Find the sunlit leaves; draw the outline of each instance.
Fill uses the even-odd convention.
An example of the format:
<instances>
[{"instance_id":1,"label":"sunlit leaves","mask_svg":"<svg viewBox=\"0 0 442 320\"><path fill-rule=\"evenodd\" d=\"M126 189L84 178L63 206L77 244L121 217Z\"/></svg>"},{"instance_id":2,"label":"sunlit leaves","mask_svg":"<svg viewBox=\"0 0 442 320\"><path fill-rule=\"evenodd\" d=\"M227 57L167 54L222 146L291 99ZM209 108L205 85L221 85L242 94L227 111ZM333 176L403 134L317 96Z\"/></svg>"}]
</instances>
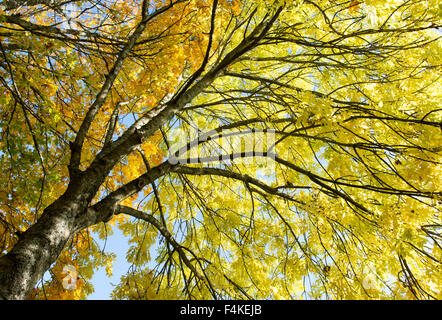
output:
<instances>
[{"instance_id":1,"label":"sunlit leaves","mask_svg":"<svg viewBox=\"0 0 442 320\"><path fill-rule=\"evenodd\" d=\"M114 254L102 252L89 232L104 240L117 227L129 238L130 248L125 257L133 265L114 290L114 299L236 298L281 299L321 298L332 299L391 299L440 298L440 181L441 174L440 43L435 27L440 23L440 5L435 1L272 1L220 1L213 22L214 33L209 35L213 1L182 1L151 20L130 53L88 131L81 155L80 170L86 170L103 149L124 136L151 110L160 110L191 78L196 84L233 50L248 41L257 41L219 72L197 97L181 108L150 137L144 137L126 154L122 155L93 198L92 205L165 161L171 144L186 143L198 133L226 126L240 131L271 130L277 138L273 151L278 157L270 162L246 159L189 164L187 173L171 170L156 180L143 183L118 203L145 212L149 218L137 220L117 212L110 220L77 233L51 269L53 279L43 282L32 298L83 299L93 290L89 282L96 267L104 267L111 276ZM140 1L120 1L89 8L75 7L86 11L68 23L51 11L23 9L18 20L2 23L2 49L0 111L1 214L2 251L10 251L20 233L36 221L44 208L64 193L69 180L67 167L74 137L130 33L141 20ZM67 291L60 288L64 265L72 265L83 275L77 290ZM269 30L250 40L251 32L282 5L284 9ZM203 143L214 153L236 143L216 135ZM190 76L201 67L211 37L213 41L203 73L194 79ZM153 2L147 13L158 11L167 1ZM23 21L40 25L40 29L22 30ZM224 170L201 173L200 169ZM197 149L188 153L198 157Z\"/></svg>"}]
</instances>

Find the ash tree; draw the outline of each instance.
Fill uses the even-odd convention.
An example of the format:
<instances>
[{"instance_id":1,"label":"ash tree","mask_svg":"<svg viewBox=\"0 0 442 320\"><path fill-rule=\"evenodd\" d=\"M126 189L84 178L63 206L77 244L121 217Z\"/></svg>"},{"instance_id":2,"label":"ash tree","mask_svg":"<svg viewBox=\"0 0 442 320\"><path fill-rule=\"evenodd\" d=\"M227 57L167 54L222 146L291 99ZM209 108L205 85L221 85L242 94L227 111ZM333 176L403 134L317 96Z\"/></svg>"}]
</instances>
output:
<instances>
[{"instance_id":1,"label":"ash tree","mask_svg":"<svg viewBox=\"0 0 442 320\"><path fill-rule=\"evenodd\" d=\"M436 0L294 1L184 0L144 1L0 0L0 298L5 299L84 299L94 290L90 281L96 269L104 267L110 276L115 255L112 247L101 248L97 239L105 239L118 227L128 239L131 246L126 256L131 266L111 295L119 299L441 299L441 288L441 110L440 106L441 6Z\"/></svg>"}]
</instances>

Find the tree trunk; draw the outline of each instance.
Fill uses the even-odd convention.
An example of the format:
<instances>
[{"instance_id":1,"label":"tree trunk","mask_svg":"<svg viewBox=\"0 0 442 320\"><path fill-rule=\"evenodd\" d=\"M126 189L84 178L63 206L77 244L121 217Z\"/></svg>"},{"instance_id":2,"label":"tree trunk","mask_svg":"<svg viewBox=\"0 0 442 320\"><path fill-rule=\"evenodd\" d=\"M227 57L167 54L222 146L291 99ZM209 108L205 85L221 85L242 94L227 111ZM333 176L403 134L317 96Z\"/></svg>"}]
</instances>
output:
<instances>
[{"instance_id":1,"label":"tree trunk","mask_svg":"<svg viewBox=\"0 0 442 320\"><path fill-rule=\"evenodd\" d=\"M35 224L22 234L13 249L6 255L0 258L0 299L25 299L50 267L56 260L65 246L72 237L74 228L75 217L84 210L84 205L79 204L81 201L70 199L63 195L51 205L45 209L42 215Z\"/></svg>"}]
</instances>

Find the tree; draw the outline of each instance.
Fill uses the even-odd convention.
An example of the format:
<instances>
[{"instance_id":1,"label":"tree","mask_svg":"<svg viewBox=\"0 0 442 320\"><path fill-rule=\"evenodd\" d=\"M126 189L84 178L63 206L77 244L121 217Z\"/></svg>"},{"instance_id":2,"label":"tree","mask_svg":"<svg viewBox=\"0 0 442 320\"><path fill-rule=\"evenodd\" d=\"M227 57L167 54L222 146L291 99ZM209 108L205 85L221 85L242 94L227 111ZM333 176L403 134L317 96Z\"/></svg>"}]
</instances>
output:
<instances>
[{"instance_id":1,"label":"tree","mask_svg":"<svg viewBox=\"0 0 442 320\"><path fill-rule=\"evenodd\" d=\"M103 238L115 228L120 228L133 244L126 257L134 266L114 289L114 299L222 298L434 299L441 298L440 192L442 129L440 102L440 5L435 0L297 1L178 0L174 1L55 1L3 0L0 15L0 110L1 124L0 235L0 296L4 299L62 299L85 298L93 289L88 281L98 266L106 266L110 274L114 254L102 252L94 241L93 232ZM62 281L72 266L81 276L73 289L67 290ZM49 269L52 280L41 280Z\"/></svg>"}]
</instances>

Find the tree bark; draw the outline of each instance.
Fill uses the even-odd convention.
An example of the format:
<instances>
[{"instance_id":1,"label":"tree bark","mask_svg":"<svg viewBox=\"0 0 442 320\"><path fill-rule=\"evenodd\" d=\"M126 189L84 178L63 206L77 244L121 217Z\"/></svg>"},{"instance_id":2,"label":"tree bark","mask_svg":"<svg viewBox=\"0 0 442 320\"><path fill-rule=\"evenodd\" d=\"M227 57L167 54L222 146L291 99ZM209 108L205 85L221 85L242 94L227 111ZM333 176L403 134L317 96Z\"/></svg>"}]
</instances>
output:
<instances>
[{"instance_id":1,"label":"tree bark","mask_svg":"<svg viewBox=\"0 0 442 320\"><path fill-rule=\"evenodd\" d=\"M55 202L44 210L43 214L34 225L24 232L12 250L6 255L0 258L0 299L25 299L45 273L56 260L62 251L66 244L73 237L73 228L76 215L84 209L84 205L81 205L78 200L70 199L63 195Z\"/></svg>"}]
</instances>

